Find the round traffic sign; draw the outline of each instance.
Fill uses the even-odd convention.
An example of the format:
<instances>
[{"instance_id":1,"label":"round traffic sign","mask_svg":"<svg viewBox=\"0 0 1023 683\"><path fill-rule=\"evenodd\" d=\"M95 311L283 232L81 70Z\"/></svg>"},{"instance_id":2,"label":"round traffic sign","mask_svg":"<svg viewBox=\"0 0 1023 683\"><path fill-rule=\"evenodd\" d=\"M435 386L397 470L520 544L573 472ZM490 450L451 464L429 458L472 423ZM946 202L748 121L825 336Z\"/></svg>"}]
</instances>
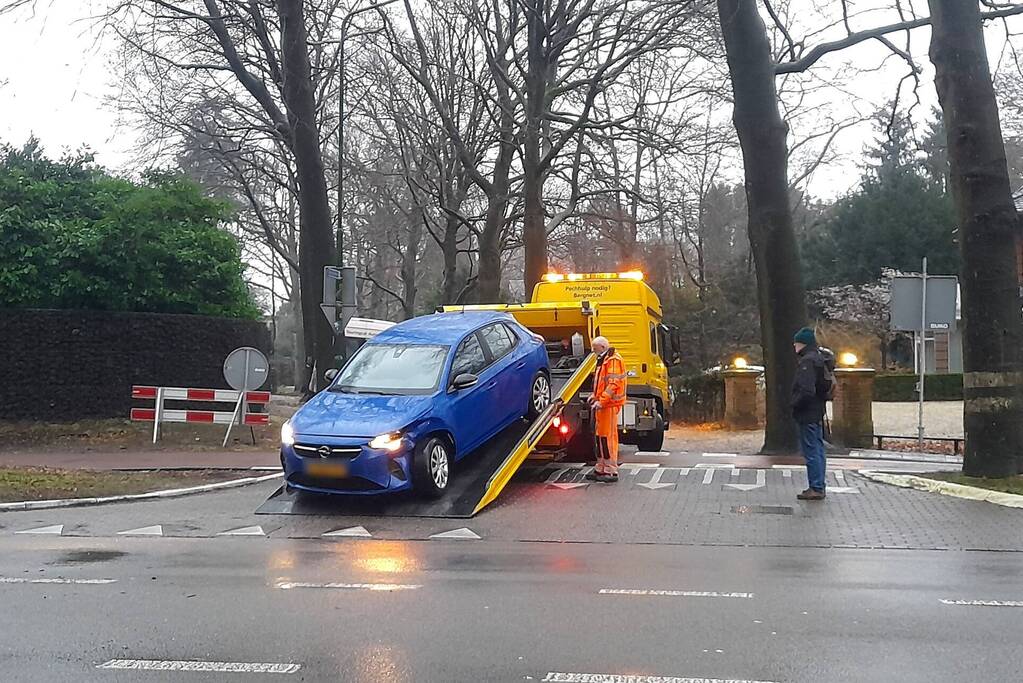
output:
<instances>
[{"instance_id":1,"label":"round traffic sign","mask_svg":"<svg viewBox=\"0 0 1023 683\"><path fill-rule=\"evenodd\" d=\"M265 384L269 376L269 363L265 355L257 349L250 347L240 347L229 354L224 363L224 377L229 386L236 391L252 391L258 389Z\"/></svg>"}]
</instances>

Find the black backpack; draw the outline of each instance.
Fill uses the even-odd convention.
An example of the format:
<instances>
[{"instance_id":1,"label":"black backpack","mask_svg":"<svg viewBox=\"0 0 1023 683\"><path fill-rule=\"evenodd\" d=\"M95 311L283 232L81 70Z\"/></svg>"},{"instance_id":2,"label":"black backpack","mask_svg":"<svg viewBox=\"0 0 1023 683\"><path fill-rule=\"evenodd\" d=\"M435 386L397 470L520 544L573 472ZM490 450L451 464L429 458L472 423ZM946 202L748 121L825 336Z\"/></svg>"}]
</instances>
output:
<instances>
[{"instance_id":1,"label":"black backpack","mask_svg":"<svg viewBox=\"0 0 1023 683\"><path fill-rule=\"evenodd\" d=\"M833 351L825 347L818 348L823 361L823 368L821 374L817 379L816 392L818 399L825 401L833 401L836 384L835 370L836 366L836 357Z\"/></svg>"}]
</instances>

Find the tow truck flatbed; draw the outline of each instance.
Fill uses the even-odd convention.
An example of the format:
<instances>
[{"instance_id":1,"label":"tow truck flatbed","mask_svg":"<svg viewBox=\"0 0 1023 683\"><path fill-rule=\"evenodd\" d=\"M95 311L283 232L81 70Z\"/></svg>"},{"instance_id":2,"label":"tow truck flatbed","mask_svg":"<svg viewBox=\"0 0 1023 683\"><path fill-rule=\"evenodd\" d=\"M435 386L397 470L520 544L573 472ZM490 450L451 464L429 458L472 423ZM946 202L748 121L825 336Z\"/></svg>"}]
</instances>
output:
<instances>
[{"instance_id":1,"label":"tow truck flatbed","mask_svg":"<svg viewBox=\"0 0 1023 683\"><path fill-rule=\"evenodd\" d=\"M414 492L368 496L323 495L292 491L283 486L275 492L256 510L256 514L270 514L468 518L473 516L496 498L535 448L567 403L576 395L596 366L596 358L590 354L570 376L554 374L551 379L554 395L551 405L531 423L523 419L515 422L481 447L458 462L448 490L442 498L431 500L416 496Z\"/></svg>"}]
</instances>

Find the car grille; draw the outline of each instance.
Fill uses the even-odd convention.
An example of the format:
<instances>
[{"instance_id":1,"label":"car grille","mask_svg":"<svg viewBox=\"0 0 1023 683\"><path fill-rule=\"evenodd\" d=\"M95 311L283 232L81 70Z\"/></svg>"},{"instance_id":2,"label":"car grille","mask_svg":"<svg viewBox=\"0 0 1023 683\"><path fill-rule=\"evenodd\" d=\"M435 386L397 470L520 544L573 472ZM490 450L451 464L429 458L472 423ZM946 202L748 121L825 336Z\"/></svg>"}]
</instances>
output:
<instances>
[{"instance_id":1,"label":"car grille","mask_svg":"<svg viewBox=\"0 0 1023 683\"><path fill-rule=\"evenodd\" d=\"M304 457L315 458L354 458L361 453L361 446L337 446L306 444L300 444L296 443L294 447L296 454Z\"/></svg>"}]
</instances>

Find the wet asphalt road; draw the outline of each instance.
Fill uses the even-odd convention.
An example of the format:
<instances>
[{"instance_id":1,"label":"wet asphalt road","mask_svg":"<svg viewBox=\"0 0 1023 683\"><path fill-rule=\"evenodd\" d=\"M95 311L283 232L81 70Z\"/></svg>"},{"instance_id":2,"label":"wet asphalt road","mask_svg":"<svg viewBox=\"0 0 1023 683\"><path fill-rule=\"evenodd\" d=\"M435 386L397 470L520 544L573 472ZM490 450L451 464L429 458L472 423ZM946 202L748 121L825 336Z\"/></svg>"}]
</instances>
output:
<instances>
[{"instance_id":1,"label":"wet asphalt road","mask_svg":"<svg viewBox=\"0 0 1023 683\"><path fill-rule=\"evenodd\" d=\"M0 681L479 681L570 680L668 681L695 678L747 681L1018 681L1023 645L1023 607L945 604L941 601L1023 601L1020 553L990 552L557 543L260 538L88 538L7 536L0 541ZM116 666L183 667L186 660L221 670L202 672L98 669L113 659ZM572 673L659 676L649 679L570 677ZM627 591L674 591L678 594L632 594ZM55 580L105 583L32 583Z\"/></svg>"}]
</instances>

